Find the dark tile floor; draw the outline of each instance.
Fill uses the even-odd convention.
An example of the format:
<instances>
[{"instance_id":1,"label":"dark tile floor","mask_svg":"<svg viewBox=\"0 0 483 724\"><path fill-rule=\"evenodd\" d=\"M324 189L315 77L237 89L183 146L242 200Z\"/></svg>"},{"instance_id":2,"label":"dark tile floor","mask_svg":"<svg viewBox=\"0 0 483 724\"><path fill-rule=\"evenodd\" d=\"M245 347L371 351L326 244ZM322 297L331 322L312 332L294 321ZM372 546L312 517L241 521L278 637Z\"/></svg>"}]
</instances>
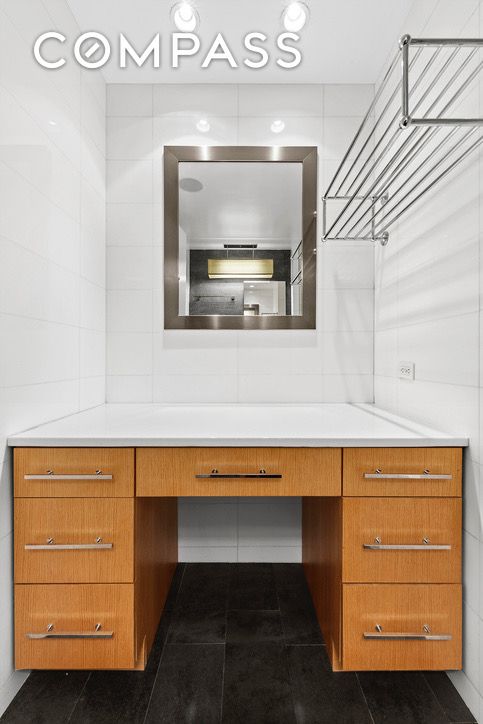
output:
<instances>
[{"instance_id":1,"label":"dark tile floor","mask_svg":"<svg viewBox=\"0 0 483 724\"><path fill-rule=\"evenodd\" d=\"M81 724L315 724L465 724L475 720L444 673L395 672L335 673L331 671L301 567L295 564L179 564L147 667L144 672L33 672L1 719L8 724L60 724L66 722Z\"/></svg>"}]
</instances>

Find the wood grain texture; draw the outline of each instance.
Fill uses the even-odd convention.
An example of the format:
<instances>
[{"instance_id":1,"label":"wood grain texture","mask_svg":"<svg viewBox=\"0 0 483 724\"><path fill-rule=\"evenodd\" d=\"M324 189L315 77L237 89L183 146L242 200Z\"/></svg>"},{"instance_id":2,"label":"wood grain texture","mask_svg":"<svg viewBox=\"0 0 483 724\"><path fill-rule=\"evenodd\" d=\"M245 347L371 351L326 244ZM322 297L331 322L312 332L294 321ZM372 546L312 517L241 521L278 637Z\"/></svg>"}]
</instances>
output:
<instances>
[{"instance_id":1,"label":"wood grain texture","mask_svg":"<svg viewBox=\"0 0 483 724\"><path fill-rule=\"evenodd\" d=\"M90 498L76 499L54 498L16 498L14 505L14 519L15 583L79 583L134 582L134 498L116 498L108 499ZM45 544L50 536L56 544L94 544L97 537L102 537L102 543L113 543L112 549L92 550L25 550L25 544Z\"/></svg>"},{"instance_id":2,"label":"wood grain texture","mask_svg":"<svg viewBox=\"0 0 483 724\"><path fill-rule=\"evenodd\" d=\"M424 497L461 496L462 484L462 448L345 448L343 452L343 496L383 496ZM379 468L383 473L412 474L422 474L426 468L433 474L452 474L452 480L373 480L364 478L364 473L373 473Z\"/></svg>"},{"instance_id":3,"label":"wood grain texture","mask_svg":"<svg viewBox=\"0 0 483 724\"><path fill-rule=\"evenodd\" d=\"M135 546L135 607L136 629L136 656L138 660L137 668L143 668L152 645L178 559L177 500L172 498L136 498Z\"/></svg>"},{"instance_id":4,"label":"wood grain texture","mask_svg":"<svg viewBox=\"0 0 483 724\"><path fill-rule=\"evenodd\" d=\"M457 498L343 498L343 582L461 583L461 554L462 500ZM375 551L364 549L362 544L373 544L378 536L383 544L421 544L426 536L432 544L451 544L451 550L433 551L429 550L405 551Z\"/></svg>"},{"instance_id":5,"label":"wood grain texture","mask_svg":"<svg viewBox=\"0 0 483 724\"><path fill-rule=\"evenodd\" d=\"M341 594L342 518L342 498L318 498L308 497L303 499L302 520L302 559L305 573L322 633L327 647L327 652L334 670L340 669L341 645Z\"/></svg>"},{"instance_id":6,"label":"wood grain texture","mask_svg":"<svg viewBox=\"0 0 483 724\"><path fill-rule=\"evenodd\" d=\"M15 584L15 665L17 669L130 669L135 665L134 624L134 584L37 584L33 585ZM44 632L52 622L56 631L77 631L88 632L93 631L97 623L101 623L103 631L114 631L112 639L51 639L31 640L25 635L29 632Z\"/></svg>"},{"instance_id":7,"label":"wood grain texture","mask_svg":"<svg viewBox=\"0 0 483 724\"><path fill-rule=\"evenodd\" d=\"M136 463L136 495L141 496L336 496L341 494L341 450L328 448L246 448L137 448ZM196 474L210 474L214 468L221 473L258 473L262 468L268 473L282 473L282 479L197 479Z\"/></svg>"},{"instance_id":8,"label":"wood grain texture","mask_svg":"<svg viewBox=\"0 0 483 724\"><path fill-rule=\"evenodd\" d=\"M343 584L343 670L457 670L462 668L462 605L461 586L457 584L438 585L414 584ZM377 624L387 632L423 633L423 625L429 625L432 634L452 634L452 641L368 640L363 638L364 632L374 632Z\"/></svg>"},{"instance_id":9,"label":"wood grain texture","mask_svg":"<svg viewBox=\"0 0 483 724\"><path fill-rule=\"evenodd\" d=\"M134 495L134 448L14 448L14 492L16 497L130 497ZM98 470L114 476L112 480L75 481L71 480L24 480L24 474L46 474L49 469L56 474L93 474Z\"/></svg>"}]
</instances>

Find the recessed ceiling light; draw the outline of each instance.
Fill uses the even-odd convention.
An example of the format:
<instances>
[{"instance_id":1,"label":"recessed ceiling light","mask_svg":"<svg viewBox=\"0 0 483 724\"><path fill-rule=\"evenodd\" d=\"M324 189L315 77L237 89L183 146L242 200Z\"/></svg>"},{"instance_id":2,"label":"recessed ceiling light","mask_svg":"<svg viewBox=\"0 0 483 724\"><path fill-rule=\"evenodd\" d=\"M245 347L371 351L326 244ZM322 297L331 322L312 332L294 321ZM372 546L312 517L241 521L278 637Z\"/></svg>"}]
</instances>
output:
<instances>
[{"instance_id":1,"label":"recessed ceiling light","mask_svg":"<svg viewBox=\"0 0 483 724\"><path fill-rule=\"evenodd\" d=\"M285 126L284 120L278 119L272 122L270 129L271 128L272 133L280 133L284 130Z\"/></svg>"},{"instance_id":2,"label":"recessed ceiling light","mask_svg":"<svg viewBox=\"0 0 483 724\"><path fill-rule=\"evenodd\" d=\"M202 118L198 121L196 125L197 128L200 132L205 133L209 131L211 126L207 119Z\"/></svg>"},{"instance_id":3,"label":"recessed ceiling light","mask_svg":"<svg viewBox=\"0 0 483 724\"><path fill-rule=\"evenodd\" d=\"M197 12L193 6L188 1L179 2L172 7L172 16L175 26L182 32L193 32L195 29L199 21L199 17Z\"/></svg>"},{"instance_id":4,"label":"recessed ceiling light","mask_svg":"<svg viewBox=\"0 0 483 724\"><path fill-rule=\"evenodd\" d=\"M49 125L53 126L57 126L57 122L53 120L49 120Z\"/></svg>"},{"instance_id":5,"label":"recessed ceiling light","mask_svg":"<svg viewBox=\"0 0 483 724\"><path fill-rule=\"evenodd\" d=\"M282 15L283 24L286 30L292 32L298 32L304 27L309 17L309 10L307 5L302 2L296 1L288 4Z\"/></svg>"}]
</instances>

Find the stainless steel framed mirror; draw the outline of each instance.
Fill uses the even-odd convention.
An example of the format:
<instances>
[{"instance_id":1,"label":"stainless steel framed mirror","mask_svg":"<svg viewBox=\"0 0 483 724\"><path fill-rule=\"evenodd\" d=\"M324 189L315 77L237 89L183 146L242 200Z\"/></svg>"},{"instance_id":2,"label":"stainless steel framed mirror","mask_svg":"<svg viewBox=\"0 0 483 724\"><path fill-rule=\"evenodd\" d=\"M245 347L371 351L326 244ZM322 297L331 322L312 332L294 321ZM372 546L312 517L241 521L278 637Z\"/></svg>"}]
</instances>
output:
<instances>
[{"instance_id":1,"label":"stainless steel framed mirror","mask_svg":"<svg viewBox=\"0 0 483 724\"><path fill-rule=\"evenodd\" d=\"M316 241L317 147L244 147L170 146L164 148L164 329L314 329L316 325Z\"/></svg>"}]
</instances>

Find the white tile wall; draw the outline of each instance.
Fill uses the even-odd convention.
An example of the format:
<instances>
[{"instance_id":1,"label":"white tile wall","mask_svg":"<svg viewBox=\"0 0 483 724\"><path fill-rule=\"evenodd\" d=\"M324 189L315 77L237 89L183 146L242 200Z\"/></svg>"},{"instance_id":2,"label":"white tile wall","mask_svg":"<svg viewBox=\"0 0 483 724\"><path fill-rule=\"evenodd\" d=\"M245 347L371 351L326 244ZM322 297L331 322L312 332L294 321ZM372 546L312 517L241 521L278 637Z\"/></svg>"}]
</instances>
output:
<instances>
[{"instance_id":1,"label":"white tile wall","mask_svg":"<svg viewBox=\"0 0 483 724\"><path fill-rule=\"evenodd\" d=\"M482 465L483 339L481 322L483 305L481 187L483 165L481 156L471 160L411 213L411 217L393 233L388 246L376 251L375 332L375 402L392 411L450 431L466 433L472 442L464 460L464 671L450 673L451 678L479 721L483 721L483 521ZM481 37L483 29L482 3L476 0L455 3L450 0L416 1L401 32L408 32L416 36ZM397 364L399 360L415 361L416 378L414 382L397 379ZM483 84L465 100L466 110L480 115L483 108Z\"/></svg>"},{"instance_id":2,"label":"white tile wall","mask_svg":"<svg viewBox=\"0 0 483 724\"><path fill-rule=\"evenodd\" d=\"M373 93L372 86L273 85L157 85L153 86L113 85L108 87L107 187L108 289L107 399L111 402L143 401L186 402L365 402L373 400L373 247L325 244L319 247L318 331L247 332L163 331L163 291L162 164L163 144L318 145L320 192L367 108ZM189 500L180 505L180 560L212 560L300 560L300 504L298 500L268 501L232 499L226 502ZM282 118L287 125L282 133L274 136L269 127L275 118ZM206 134L199 133L195 124L202 116L208 119L212 129Z\"/></svg>"},{"instance_id":3,"label":"white tile wall","mask_svg":"<svg viewBox=\"0 0 483 724\"><path fill-rule=\"evenodd\" d=\"M5 448L8 434L99 404L105 399L105 83L96 73L81 74L74 64L54 73L39 70L32 60L31 39L57 24L72 38L79 32L65 0L39 0L35 2L4 0L0 7L0 338L0 567L3 573L0 591L0 715L25 679L26 672L13 672L12 471L11 452Z\"/></svg>"}]
</instances>

